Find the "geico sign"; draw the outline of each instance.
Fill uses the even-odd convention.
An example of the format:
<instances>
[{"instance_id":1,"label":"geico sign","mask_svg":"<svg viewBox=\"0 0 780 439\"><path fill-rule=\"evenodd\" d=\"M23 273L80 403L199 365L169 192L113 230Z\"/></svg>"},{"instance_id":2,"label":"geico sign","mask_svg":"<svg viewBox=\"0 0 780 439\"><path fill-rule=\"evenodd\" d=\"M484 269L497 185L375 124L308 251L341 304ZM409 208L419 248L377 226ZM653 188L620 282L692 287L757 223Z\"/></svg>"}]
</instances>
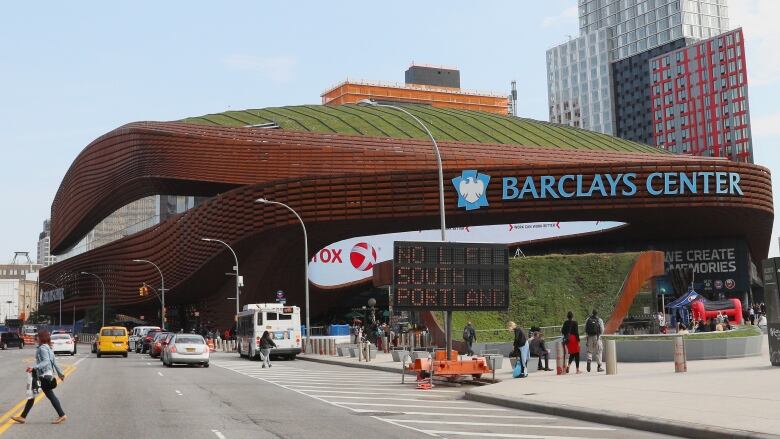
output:
<instances>
[{"instance_id":1,"label":"geico sign","mask_svg":"<svg viewBox=\"0 0 780 439\"><path fill-rule=\"evenodd\" d=\"M343 249L333 248L324 248L314 255L311 262L332 263L343 263L341 254Z\"/></svg>"}]
</instances>

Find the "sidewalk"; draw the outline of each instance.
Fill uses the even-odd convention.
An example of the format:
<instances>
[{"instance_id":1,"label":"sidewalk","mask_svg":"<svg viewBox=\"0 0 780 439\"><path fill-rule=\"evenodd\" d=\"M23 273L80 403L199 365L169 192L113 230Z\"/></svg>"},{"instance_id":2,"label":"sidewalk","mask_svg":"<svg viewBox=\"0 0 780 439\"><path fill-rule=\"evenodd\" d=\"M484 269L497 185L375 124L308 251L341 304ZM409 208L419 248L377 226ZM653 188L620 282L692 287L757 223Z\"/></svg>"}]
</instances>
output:
<instances>
[{"instance_id":1,"label":"sidewalk","mask_svg":"<svg viewBox=\"0 0 780 439\"><path fill-rule=\"evenodd\" d=\"M673 435L689 437L726 438L780 438L780 368L770 366L765 339L762 356L736 359L693 361L688 362L688 373L674 373L674 363L618 363L618 374L610 376L585 372L585 360L581 364L582 375L571 374L558 376L553 372L532 372L529 378L512 379L509 359L505 357L503 368L496 373L497 384L464 388L467 399L493 404ZM354 367L359 367L400 373L401 364L393 361L391 355L380 353L370 362L358 362L356 358L315 355L300 355L298 359ZM554 361L549 365L554 369Z\"/></svg>"},{"instance_id":2,"label":"sidewalk","mask_svg":"<svg viewBox=\"0 0 780 439\"><path fill-rule=\"evenodd\" d=\"M765 338L762 356L736 359L693 361L687 363L688 373L674 373L674 363L618 363L618 374L610 376L585 372L585 363L581 363L582 375L571 374L562 376L533 374L527 379L508 379L503 382L466 391L466 399L566 416L669 434L693 437L779 437L780 431L780 368L770 366Z\"/></svg>"}]
</instances>

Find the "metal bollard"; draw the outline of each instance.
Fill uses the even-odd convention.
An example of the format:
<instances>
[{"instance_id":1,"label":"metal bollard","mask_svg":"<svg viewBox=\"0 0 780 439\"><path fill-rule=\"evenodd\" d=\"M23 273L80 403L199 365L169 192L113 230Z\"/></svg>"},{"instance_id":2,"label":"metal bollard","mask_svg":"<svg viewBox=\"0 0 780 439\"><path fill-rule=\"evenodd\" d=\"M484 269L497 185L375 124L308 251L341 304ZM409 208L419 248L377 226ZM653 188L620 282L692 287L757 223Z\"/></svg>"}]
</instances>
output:
<instances>
[{"instance_id":1,"label":"metal bollard","mask_svg":"<svg viewBox=\"0 0 780 439\"><path fill-rule=\"evenodd\" d=\"M687 359L684 340L682 336L676 336L675 339L675 348L674 355L675 371L676 373L687 372Z\"/></svg>"},{"instance_id":2,"label":"metal bollard","mask_svg":"<svg viewBox=\"0 0 780 439\"><path fill-rule=\"evenodd\" d=\"M388 353L390 352L389 345L389 337L385 336L383 336L382 339L383 351L384 353Z\"/></svg>"},{"instance_id":3,"label":"metal bollard","mask_svg":"<svg viewBox=\"0 0 780 439\"><path fill-rule=\"evenodd\" d=\"M556 362L556 374L561 375L565 373L566 365L566 360L562 342L555 342Z\"/></svg>"},{"instance_id":4,"label":"metal bollard","mask_svg":"<svg viewBox=\"0 0 780 439\"><path fill-rule=\"evenodd\" d=\"M604 358L606 365L606 375L612 375L617 374L616 346L616 340L606 340L604 347Z\"/></svg>"}]
</instances>

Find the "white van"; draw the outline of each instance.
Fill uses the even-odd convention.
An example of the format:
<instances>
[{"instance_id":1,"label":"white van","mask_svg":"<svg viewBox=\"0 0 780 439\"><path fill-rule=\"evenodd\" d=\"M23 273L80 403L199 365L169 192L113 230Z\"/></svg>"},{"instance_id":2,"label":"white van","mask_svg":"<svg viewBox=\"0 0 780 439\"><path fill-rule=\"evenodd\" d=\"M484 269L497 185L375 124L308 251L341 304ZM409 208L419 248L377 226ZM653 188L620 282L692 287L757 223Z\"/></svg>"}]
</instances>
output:
<instances>
[{"instance_id":1,"label":"white van","mask_svg":"<svg viewBox=\"0 0 780 439\"><path fill-rule=\"evenodd\" d=\"M153 329L161 329L157 326L135 326L130 335L128 343L128 351L140 352L140 347L143 341L143 337L145 337L148 332Z\"/></svg>"},{"instance_id":2,"label":"white van","mask_svg":"<svg viewBox=\"0 0 780 439\"><path fill-rule=\"evenodd\" d=\"M294 359L301 351L301 335L300 308L296 306L287 306L277 303L267 303L263 304L249 304L244 306L244 310L237 315L237 332L238 352L242 357L259 358L259 343L263 333L268 331L277 347L271 350L271 356L283 356L289 359Z\"/></svg>"}]
</instances>

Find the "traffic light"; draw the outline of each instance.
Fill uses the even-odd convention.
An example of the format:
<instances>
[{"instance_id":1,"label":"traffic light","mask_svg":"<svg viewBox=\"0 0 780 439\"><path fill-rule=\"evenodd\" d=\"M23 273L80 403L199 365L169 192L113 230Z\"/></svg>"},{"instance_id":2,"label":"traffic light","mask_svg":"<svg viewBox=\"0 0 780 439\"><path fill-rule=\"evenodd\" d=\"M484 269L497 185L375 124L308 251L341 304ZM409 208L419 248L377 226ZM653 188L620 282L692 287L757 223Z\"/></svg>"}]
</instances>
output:
<instances>
[{"instance_id":1,"label":"traffic light","mask_svg":"<svg viewBox=\"0 0 780 439\"><path fill-rule=\"evenodd\" d=\"M144 296L144 287L142 286L143 287L139 287L139 296Z\"/></svg>"},{"instance_id":2,"label":"traffic light","mask_svg":"<svg viewBox=\"0 0 780 439\"><path fill-rule=\"evenodd\" d=\"M139 287L139 296L148 296L149 292L149 289L146 285Z\"/></svg>"}]
</instances>

